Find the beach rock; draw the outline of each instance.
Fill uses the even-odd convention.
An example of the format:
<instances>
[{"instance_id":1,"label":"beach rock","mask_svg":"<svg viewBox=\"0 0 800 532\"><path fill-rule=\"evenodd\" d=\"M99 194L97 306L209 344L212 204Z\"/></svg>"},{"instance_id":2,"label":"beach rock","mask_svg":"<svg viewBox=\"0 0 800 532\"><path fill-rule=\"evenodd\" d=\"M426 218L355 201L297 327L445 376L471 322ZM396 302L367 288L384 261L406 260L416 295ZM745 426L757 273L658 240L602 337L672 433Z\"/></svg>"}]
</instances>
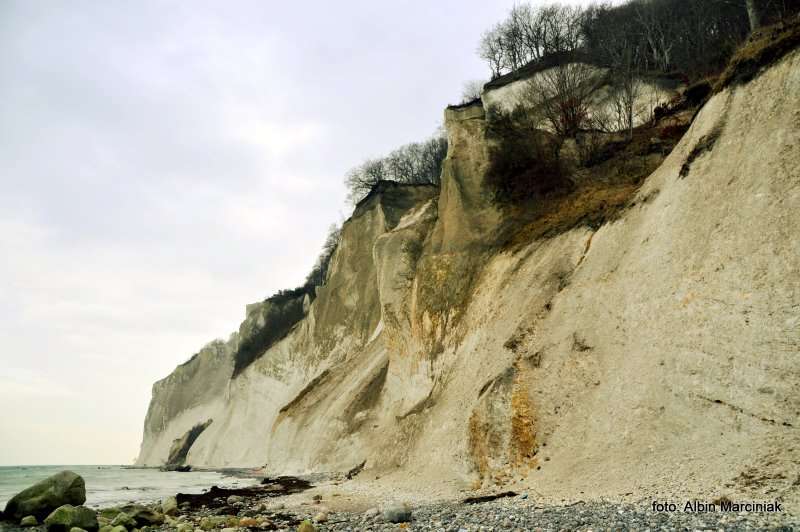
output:
<instances>
[{"instance_id":1,"label":"beach rock","mask_svg":"<svg viewBox=\"0 0 800 532\"><path fill-rule=\"evenodd\" d=\"M237 532L237 528L233 527L227 527L222 529L222 532Z\"/></svg>"},{"instance_id":2,"label":"beach rock","mask_svg":"<svg viewBox=\"0 0 800 532\"><path fill-rule=\"evenodd\" d=\"M163 514L169 516L175 516L178 512L178 506L176 497L171 496L165 498L161 503L161 510Z\"/></svg>"},{"instance_id":3,"label":"beach rock","mask_svg":"<svg viewBox=\"0 0 800 532\"><path fill-rule=\"evenodd\" d=\"M256 527L260 524L258 520L252 517L245 517L240 519L238 525L241 527Z\"/></svg>"},{"instance_id":4,"label":"beach rock","mask_svg":"<svg viewBox=\"0 0 800 532\"><path fill-rule=\"evenodd\" d=\"M297 532L316 532L316 528L310 521L306 520L305 520L297 527Z\"/></svg>"},{"instance_id":5,"label":"beach rock","mask_svg":"<svg viewBox=\"0 0 800 532\"><path fill-rule=\"evenodd\" d=\"M164 523L164 515L145 506L137 504L130 504L120 507L120 510L126 513L136 521L136 526L141 527L147 525L159 525Z\"/></svg>"},{"instance_id":6,"label":"beach rock","mask_svg":"<svg viewBox=\"0 0 800 532\"><path fill-rule=\"evenodd\" d=\"M74 526L89 531L97 531L99 527L96 514L93 510L84 506L74 506L69 504L65 504L53 511L44 521L48 531L63 532L70 531Z\"/></svg>"},{"instance_id":7,"label":"beach rock","mask_svg":"<svg viewBox=\"0 0 800 532\"><path fill-rule=\"evenodd\" d=\"M14 496L7 504L4 511L5 516L15 520L19 520L26 516L33 515L39 520L43 519L56 509L65 504L82 505L86 500L85 484L83 478L71 471L62 471L37 483Z\"/></svg>"},{"instance_id":8,"label":"beach rock","mask_svg":"<svg viewBox=\"0 0 800 532\"><path fill-rule=\"evenodd\" d=\"M199 526L202 530L211 530L217 528L226 523L226 518L219 516L209 516L201 519Z\"/></svg>"},{"instance_id":9,"label":"beach rock","mask_svg":"<svg viewBox=\"0 0 800 532\"><path fill-rule=\"evenodd\" d=\"M324 523L328 521L328 513L324 511L317 513L313 518L315 522L320 523Z\"/></svg>"},{"instance_id":10,"label":"beach rock","mask_svg":"<svg viewBox=\"0 0 800 532\"><path fill-rule=\"evenodd\" d=\"M176 532L191 532L194 530L194 526L190 523L180 523L176 528Z\"/></svg>"},{"instance_id":11,"label":"beach rock","mask_svg":"<svg viewBox=\"0 0 800 532\"><path fill-rule=\"evenodd\" d=\"M374 507L369 509L364 512L364 517L368 519L373 519L379 515L381 511L376 507Z\"/></svg>"},{"instance_id":12,"label":"beach rock","mask_svg":"<svg viewBox=\"0 0 800 532\"><path fill-rule=\"evenodd\" d=\"M137 523L135 519L131 516L124 512L120 512L110 523L112 527L121 526L125 527L127 529L132 529L136 527Z\"/></svg>"},{"instance_id":13,"label":"beach rock","mask_svg":"<svg viewBox=\"0 0 800 532\"><path fill-rule=\"evenodd\" d=\"M29 515L25 517L20 521L20 526L26 527L27 526L38 526L38 521L35 516L31 515Z\"/></svg>"},{"instance_id":14,"label":"beach rock","mask_svg":"<svg viewBox=\"0 0 800 532\"><path fill-rule=\"evenodd\" d=\"M235 504L244 502L244 497L236 495L229 495L231 496L227 497L226 501L229 505L233 505Z\"/></svg>"},{"instance_id":15,"label":"beach rock","mask_svg":"<svg viewBox=\"0 0 800 532\"><path fill-rule=\"evenodd\" d=\"M103 508L98 511L98 521L100 522L100 519L107 520L107 523L101 523L101 524L109 524L118 514L122 512L122 510L118 508L111 507L109 508Z\"/></svg>"},{"instance_id":16,"label":"beach rock","mask_svg":"<svg viewBox=\"0 0 800 532\"><path fill-rule=\"evenodd\" d=\"M401 523L410 521L412 513L410 506L406 503L391 503L384 508L383 512L383 516L385 520L391 523Z\"/></svg>"}]
</instances>

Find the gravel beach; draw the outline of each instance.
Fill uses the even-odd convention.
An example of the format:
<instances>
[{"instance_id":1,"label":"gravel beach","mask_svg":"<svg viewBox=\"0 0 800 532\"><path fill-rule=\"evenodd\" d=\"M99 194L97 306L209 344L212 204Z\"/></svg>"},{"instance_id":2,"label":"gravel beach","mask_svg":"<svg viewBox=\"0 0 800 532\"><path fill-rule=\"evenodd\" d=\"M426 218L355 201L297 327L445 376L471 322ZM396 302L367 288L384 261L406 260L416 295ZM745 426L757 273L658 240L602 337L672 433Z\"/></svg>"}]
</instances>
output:
<instances>
[{"instance_id":1,"label":"gravel beach","mask_svg":"<svg viewBox=\"0 0 800 532\"><path fill-rule=\"evenodd\" d=\"M240 527L245 525L254 530L297 530L302 521L309 521L319 531L362 531L409 530L459 532L490 531L572 531L625 530L650 531L671 530L800 530L800 519L786 513L684 512L654 512L651 500L632 505L601 502L580 502L567 505L540 505L525 493L472 504L457 501L405 506L410 515L407 521L389 522L394 517L391 503L361 511L331 511L324 500L309 496L304 504L288 507L278 498L255 497L243 500L236 499L217 508L201 508L190 511L184 511L160 530L174 529L182 524L185 530Z\"/></svg>"},{"instance_id":2,"label":"gravel beach","mask_svg":"<svg viewBox=\"0 0 800 532\"><path fill-rule=\"evenodd\" d=\"M94 526L101 532L155 532L166 531L189 532L234 532L276 530L306 532L341 531L361 532L399 530L451 532L504 531L567 531L634 530L638 531L759 530L800 531L800 520L792 509L785 506L774 512L749 512L723 511L722 504L729 504L728 499L702 503L689 511L677 503L675 511L656 511L652 500L646 499L636 502L581 501L558 503L542 500L533 494L524 492L475 492L458 499L452 497L428 501L397 492L365 491L365 484L315 476L306 478L288 477L267 478L255 486L236 488L213 487L200 494L178 494L155 503L100 509ZM21 530L44 532L48 529L32 520L37 526L22 527L15 521L0 521L0 532Z\"/></svg>"}]
</instances>

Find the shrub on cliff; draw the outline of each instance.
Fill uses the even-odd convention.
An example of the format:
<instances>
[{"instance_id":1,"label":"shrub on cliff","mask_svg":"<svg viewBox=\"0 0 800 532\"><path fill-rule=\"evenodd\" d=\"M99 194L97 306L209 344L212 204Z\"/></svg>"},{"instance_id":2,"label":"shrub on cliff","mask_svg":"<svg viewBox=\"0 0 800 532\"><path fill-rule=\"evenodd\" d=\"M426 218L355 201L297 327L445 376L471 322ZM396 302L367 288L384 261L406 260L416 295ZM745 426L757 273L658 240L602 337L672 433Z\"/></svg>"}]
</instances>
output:
<instances>
[{"instance_id":1,"label":"shrub on cliff","mask_svg":"<svg viewBox=\"0 0 800 532\"><path fill-rule=\"evenodd\" d=\"M531 199L561 194L569 191L573 188L573 184L559 158L558 153L559 142L557 138L543 131L536 129L525 111L519 110L510 114L490 109L488 131L492 141L490 145L489 163L484 182L493 195L493 200L499 205L512 205L519 204Z\"/></svg>"},{"instance_id":2,"label":"shrub on cliff","mask_svg":"<svg viewBox=\"0 0 800 532\"><path fill-rule=\"evenodd\" d=\"M263 308L258 311L262 313L263 324L250 334L240 340L238 348L234 356L234 368L232 376L235 377L256 360L269 348L287 335L294 325L304 317L303 302L306 292L306 286L292 290L284 290L267 299L263 304Z\"/></svg>"},{"instance_id":3,"label":"shrub on cliff","mask_svg":"<svg viewBox=\"0 0 800 532\"><path fill-rule=\"evenodd\" d=\"M309 294L313 299L314 295L313 287L324 285L327 279L330 262L341 238L341 230L337 225L332 224L329 229L328 234L315 264L306 279L305 286Z\"/></svg>"},{"instance_id":4,"label":"shrub on cliff","mask_svg":"<svg viewBox=\"0 0 800 532\"><path fill-rule=\"evenodd\" d=\"M591 99L606 80L599 70L583 63L569 63L545 70L527 82L523 95L525 105L529 113L535 113L534 122L542 121L548 124L551 130L561 137L574 137L579 131L592 127L590 108Z\"/></svg>"},{"instance_id":5,"label":"shrub on cliff","mask_svg":"<svg viewBox=\"0 0 800 532\"><path fill-rule=\"evenodd\" d=\"M312 302L316 295L316 287L324 285L327 279L330 262L340 241L341 230L336 224L330 226L323 248L304 284L297 288L280 290L265 300L262 307L258 312L262 313L263 324L253 332L241 338L234 359L233 378L239 374L273 345L287 335L294 325L304 317L304 300L307 295Z\"/></svg>"}]
</instances>

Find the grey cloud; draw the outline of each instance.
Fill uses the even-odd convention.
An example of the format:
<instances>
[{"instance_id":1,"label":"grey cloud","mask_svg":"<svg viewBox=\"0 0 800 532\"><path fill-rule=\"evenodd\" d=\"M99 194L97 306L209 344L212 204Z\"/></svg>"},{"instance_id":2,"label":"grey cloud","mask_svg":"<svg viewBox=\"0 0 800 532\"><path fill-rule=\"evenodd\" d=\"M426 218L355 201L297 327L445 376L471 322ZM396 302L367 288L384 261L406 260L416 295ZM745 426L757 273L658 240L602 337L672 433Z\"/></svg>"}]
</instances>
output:
<instances>
[{"instance_id":1,"label":"grey cloud","mask_svg":"<svg viewBox=\"0 0 800 532\"><path fill-rule=\"evenodd\" d=\"M0 436L0 463L128 462L135 455L151 385L212 338L226 336L238 326L245 304L301 282L316 257L328 226L345 214L342 174L360 161L431 134L441 122L443 107L459 98L462 81L483 76L486 69L473 54L480 32L502 17L514 1L304 2L41 1L14 0L0 3L0 243L5 258L0 262L0 375L6 427L15 427L15 436ZM28 444L43 437L65 441L62 447ZM88 432L79 441L69 432L78 422ZM67 389L57 402L47 392Z\"/></svg>"}]
</instances>

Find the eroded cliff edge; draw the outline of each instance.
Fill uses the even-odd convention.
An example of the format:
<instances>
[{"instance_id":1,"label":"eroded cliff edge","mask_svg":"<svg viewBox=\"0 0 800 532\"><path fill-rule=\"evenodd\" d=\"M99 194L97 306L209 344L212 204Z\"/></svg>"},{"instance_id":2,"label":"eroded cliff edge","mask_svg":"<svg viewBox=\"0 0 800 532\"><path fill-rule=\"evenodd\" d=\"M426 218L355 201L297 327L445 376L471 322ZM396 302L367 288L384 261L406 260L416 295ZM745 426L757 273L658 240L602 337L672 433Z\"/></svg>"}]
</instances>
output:
<instances>
[{"instance_id":1,"label":"eroded cliff edge","mask_svg":"<svg viewBox=\"0 0 800 532\"><path fill-rule=\"evenodd\" d=\"M325 286L303 304L303 318L232 379L241 332L226 342L213 343L154 387L138 465L164 465L172 445L198 424L213 420L188 449L185 462L205 466L266 466L270 472L345 471L365 461L365 471L401 483L453 480L466 486L523 483L545 493L622 494L655 486L663 493L716 495L721 485L728 492L797 498L800 482L800 238L800 54L796 50L747 84L724 89L705 104L678 145L617 214L601 223L573 223L552 231L530 231L504 245L509 225L483 185L493 146L485 111L480 105L446 111L449 147L440 189L385 184L363 201L345 225Z\"/></svg>"}]
</instances>

